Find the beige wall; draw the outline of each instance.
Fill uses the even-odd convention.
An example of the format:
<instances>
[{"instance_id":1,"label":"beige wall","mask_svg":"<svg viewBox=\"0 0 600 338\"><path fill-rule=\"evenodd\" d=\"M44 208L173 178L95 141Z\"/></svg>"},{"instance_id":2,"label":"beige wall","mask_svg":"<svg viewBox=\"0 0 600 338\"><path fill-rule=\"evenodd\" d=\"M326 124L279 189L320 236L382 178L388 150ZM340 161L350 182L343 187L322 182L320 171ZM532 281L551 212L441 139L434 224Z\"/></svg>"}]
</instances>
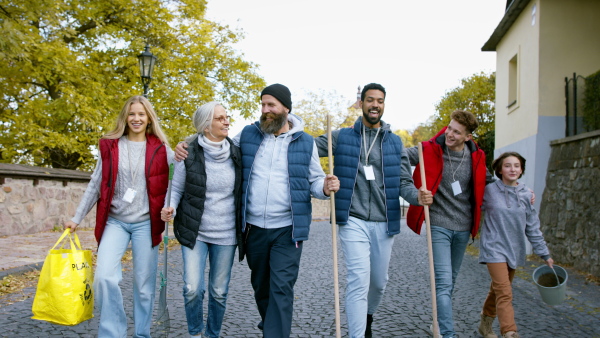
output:
<instances>
[{"instance_id":1,"label":"beige wall","mask_svg":"<svg viewBox=\"0 0 600 338\"><path fill-rule=\"evenodd\" d=\"M495 136L496 148L500 148L514 142L536 134L537 130L537 115L538 109L537 104L539 95L538 86L539 71L537 66L539 58L539 0L530 2L497 46L496 85L496 132ZM509 61L518 53L518 88L517 103L508 109L509 100L508 96L509 86ZM532 25L531 13L534 5L536 6L536 23Z\"/></svg>"},{"instance_id":2,"label":"beige wall","mask_svg":"<svg viewBox=\"0 0 600 338\"><path fill-rule=\"evenodd\" d=\"M570 77L575 71L578 75L587 76L600 70L600 0L570 0L567 6L564 0L542 0L541 4L540 31L540 79L539 116L565 116L564 85L564 77ZM561 138L565 135L560 135L555 138Z\"/></svg>"},{"instance_id":3,"label":"beige wall","mask_svg":"<svg viewBox=\"0 0 600 338\"><path fill-rule=\"evenodd\" d=\"M567 3L563 0L536 0L530 2L509 30L497 47L496 102L496 149L500 149L538 134L540 116L561 117L565 115L564 86L564 78L572 76L573 72L586 77L600 69L600 0L571 0ZM510 58L519 53L519 92L517 105L508 109L508 72ZM535 24L532 25L532 12L535 5ZM563 133L550 138L558 138L565 137Z\"/></svg>"}]
</instances>

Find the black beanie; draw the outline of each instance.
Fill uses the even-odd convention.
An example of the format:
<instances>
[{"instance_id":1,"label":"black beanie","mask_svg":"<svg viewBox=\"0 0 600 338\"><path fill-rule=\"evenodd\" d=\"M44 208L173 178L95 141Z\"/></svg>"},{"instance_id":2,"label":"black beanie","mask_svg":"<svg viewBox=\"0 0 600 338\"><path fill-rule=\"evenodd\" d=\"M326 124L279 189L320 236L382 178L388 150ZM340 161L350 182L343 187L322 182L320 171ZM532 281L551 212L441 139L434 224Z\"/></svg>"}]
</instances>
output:
<instances>
[{"instance_id":1,"label":"black beanie","mask_svg":"<svg viewBox=\"0 0 600 338\"><path fill-rule=\"evenodd\" d=\"M291 113L292 108L291 93L289 89L285 86L281 84L276 83L266 87L261 93L261 100L263 95L270 95L274 97L286 107L288 108Z\"/></svg>"}]
</instances>

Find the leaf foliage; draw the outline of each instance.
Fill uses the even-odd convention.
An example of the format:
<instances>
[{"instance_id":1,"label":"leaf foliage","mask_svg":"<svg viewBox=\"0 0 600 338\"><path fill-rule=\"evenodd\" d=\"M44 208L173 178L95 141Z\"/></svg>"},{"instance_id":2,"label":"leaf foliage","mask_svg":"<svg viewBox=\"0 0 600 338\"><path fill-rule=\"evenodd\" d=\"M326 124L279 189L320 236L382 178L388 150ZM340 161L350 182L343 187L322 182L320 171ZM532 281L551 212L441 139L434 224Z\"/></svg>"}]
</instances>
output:
<instances>
[{"instance_id":1,"label":"leaf foliage","mask_svg":"<svg viewBox=\"0 0 600 338\"><path fill-rule=\"evenodd\" d=\"M243 37L243 33L205 18L206 0L112 0L96 1L70 0L0 0L0 130L0 161L62 168L91 170L95 162L94 151L98 139L112 127L116 116L128 97L141 94L142 89L137 56L147 43L157 59L148 96L153 105L170 140L176 141L193 132L190 117L199 105L212 100L218 101L247 118L258 108L258 93L266 84L257 71L259 66L244 59L244 55L233 47Z\"/></svg>"}]
</instances>

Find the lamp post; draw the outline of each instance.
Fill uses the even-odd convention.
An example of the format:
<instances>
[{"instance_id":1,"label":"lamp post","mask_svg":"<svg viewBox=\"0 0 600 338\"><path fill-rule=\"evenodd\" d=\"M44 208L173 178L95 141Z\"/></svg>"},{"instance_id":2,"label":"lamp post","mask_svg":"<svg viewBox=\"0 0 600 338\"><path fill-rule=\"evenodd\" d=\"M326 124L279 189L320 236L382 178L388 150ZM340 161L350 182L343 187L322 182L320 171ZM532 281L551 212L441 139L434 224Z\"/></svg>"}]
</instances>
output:
<instances>
[{"instance_id":1,"label":"lamp post","mask_svg":"<svg viewBox=\"0 0 600 338\"><path fill-rule=\"evenodd\" d=\"M150 48L148 44L146 44L144 52L143 52L137 56L139 61L140 70L142 82L144 87L144 91L143 96L147 98L148 86L152 79L152 75L154 66L157 59L157 57L150 52Z\"/></svg>"}]
</instances>

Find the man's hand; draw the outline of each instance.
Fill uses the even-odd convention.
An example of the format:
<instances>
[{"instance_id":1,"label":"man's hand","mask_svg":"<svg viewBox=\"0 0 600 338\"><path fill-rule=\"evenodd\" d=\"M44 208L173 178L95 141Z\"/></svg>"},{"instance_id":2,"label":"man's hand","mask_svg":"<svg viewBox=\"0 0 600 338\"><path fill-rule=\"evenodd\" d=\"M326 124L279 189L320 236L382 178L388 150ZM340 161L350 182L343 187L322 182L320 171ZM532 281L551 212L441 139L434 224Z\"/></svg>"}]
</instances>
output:
<instances>
[{"instance_id":1,"label":"man's hand","mask_svg":"<svg viewBox=\"0 0 600 338\"><path fill-rule=\"evenodd\" d=\"M70 229L70 233L71 233L75 232L78 225L74 222L70 220L66 222L65 222L64 226L64 230L68 229L66 228Z\"/></svg>"},{"instance_id":2,"label":"man's hand","mask_svg":"<svg viewBox=\"0 0 600 338\"><path fill-rule=\"evenodd\" d=\"M340 183L338 179L335 175L327 174L325 180L323 187L323 191L326 196L330 196L330 192L335 192L339 191Z\"/></svg>"},{"instance_id":3,"label":"man's hand","mask_svg":"<svg viewBox=\"0 0 600 338\"><path fill-rule=\"evenodd\" d=\"M167 208L163 208L161 211L161 220L165 222L167 222L171 221L173 213L174 213L174 209L173 207L169 207Z\"/></svg>"},{"instance_id":4,"label":"man's hand","mask_svg":"<svg viewBox=\"0 0 600 338\"><path fill-rule=\"evenodd\" d=\"M432 204L433 202L433 196L431 192L424 187L419 188L418 199L418 203L422 206L426 205L428 206Z\"/></svg>"},{"instance_id":5,"label":"man's hand","mask_svg":"<svg viewBox=\"0 0 600 338\"><path fill-rule=\"evenodd\" d=\"M186 142L180 142L175 148L175 160L179 162L184 160L187 158L188 154L187 150L186 150L188 147L188 143Z\"/></svg>"}]
</instances>

